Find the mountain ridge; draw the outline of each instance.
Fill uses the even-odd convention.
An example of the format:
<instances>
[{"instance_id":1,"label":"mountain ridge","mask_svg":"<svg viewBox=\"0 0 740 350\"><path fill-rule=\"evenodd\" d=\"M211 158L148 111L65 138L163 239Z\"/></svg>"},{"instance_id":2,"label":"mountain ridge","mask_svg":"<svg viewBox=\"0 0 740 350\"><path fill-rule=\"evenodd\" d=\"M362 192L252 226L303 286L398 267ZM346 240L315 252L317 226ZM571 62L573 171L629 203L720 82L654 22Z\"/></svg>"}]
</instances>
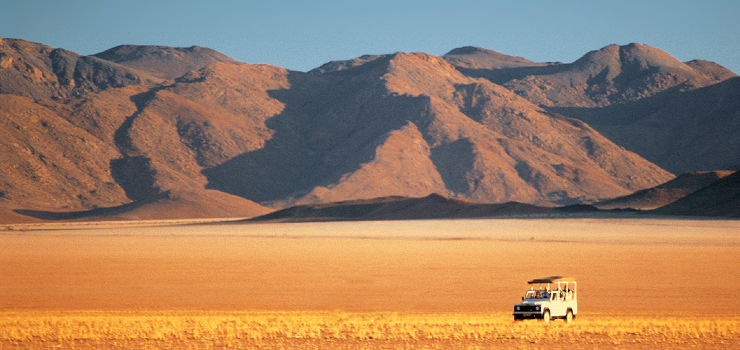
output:
<instances>
[{"instance_id":1,"label":"mountain ridge","mask_svg":"<svg viewBox=\"0 0 740 350\"><path fill-rule=\"evenodd\" d=\"M600 133L619 145L640 155L666 169L677 174L695 171L708 171L720 169L732 169L740 165L740 140L733 135L740 133L740 126L734 122L740 115L740 96L737 92L738 75L713 62L698 60L681 62L662 50L645 45L633 43L626 45L610 45L588 53L572 63L549 65L535 65L496 69L472 69L460 64L456 68L468 76L484 78L507 88L546 110L584 121Z\"/></svg>"},{"instance_id":2,"label":"mountain ridge","mask_svg":"<svg viewBox=\"0 0 740 350\"><path fill-rule=\"evenodd\" d=\"M91 56L83 56L64 49L54 49L46 45L31 42L20 39L0 39L0 93L29 97L35 99L60 99L91 92L98 92L109 88L124 87L130 85L153 84L158 83L162 80L142 72Z\"/></svg>"},{"instance_id":3,"label":"mountain ridge","mask_svg":"<svg viewBox=\"0 0 740 350\"><path fill-rule=\"evenodd\" d=\"M498 69L474 69L463 66L458 67L467 75L481 77L504 86L538 105L553 107L602 107L617 103L632 101L651 96L668 89L675 88L686 90L707 86L738 75L718 65L696 60L691 62L696 69L676 59L665 51L640 44L632 43L621 46L613 44L590 52L573 62L565 64L521 66Z\"/></svg>"},{"instance_id":4,"label":"mountain ridge","mask_svg":"<svg viewBox=\"0 0 740 350\"><path fill-rule=\"evenodd\" d=\"M538 105L513 91L482 77L471 76L442 57L419 53L369 55L346 61L333 61L305 74L270 65L254 65L236 62L209 49L154 46L120 46L99 54L122 64L20 41L8 46L4 38L0 55L0 113L3 117L2 161L13 166L14 171L0 173L0 207L39 213L85 213L142 202L138 210L173 217L181 204L183 215L197 215L197 208L220 203L217 210L202 210L203 214L249 216L289 206L388 196L422 197L435 193L460 200L492 203L517 201L548 206L592 202L627 194L667 182L673 175L607 139L586 123ZM449 55L479 54L505 61L510 65L531 65L529 60L469 47ZM74 87L60 83L61 66L73 70ZM722 69L700 61L692 64L721 78ZM29 82L24 89L2 84L3 79ZM536 69L552 69L566 64L540 64ZM132 68L134 62L144 62L147 72ZM166 74L154 76L158 64ZM72 57L73 63L62 60L56 57Z\"/></svg>"}]
</instances>

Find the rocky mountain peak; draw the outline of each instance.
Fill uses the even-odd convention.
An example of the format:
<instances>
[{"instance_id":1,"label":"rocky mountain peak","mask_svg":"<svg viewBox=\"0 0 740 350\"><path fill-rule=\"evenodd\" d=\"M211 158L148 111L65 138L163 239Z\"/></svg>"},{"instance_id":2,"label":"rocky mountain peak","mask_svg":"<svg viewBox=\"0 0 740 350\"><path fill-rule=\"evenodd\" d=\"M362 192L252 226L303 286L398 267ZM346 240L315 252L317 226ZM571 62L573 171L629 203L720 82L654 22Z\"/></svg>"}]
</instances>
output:
<instances>
[{"instance_id":1,"label":"rocky mountain peak","mask_svg":"<svg viewBox=\"0 0 740 350\"><path fill-rule=\"evenodd\" d=\"M0 46L0 93L24 96L36 99L43 98L63 98L88 92L97 91L113 87L121 87L134 84L158 83L160 80L145 73L90 56L82 56L66 49L53 49L46 45L34 43L18 39L3 39L4 46Z\"/></svg>"},{"instance_id":2,"label":"rocky mountain peak","mask_svg":"<svg viewBox=\"0 0 740 350\"><path fill-rule=\"evenodd\" d=\"M92 56L136 69L164 79L171 79L179 77L187 73L217 62L236 64L235 60L215 50L198 46L192 46L188 48L150 45L121 45Z\"/></svg>"},{"instance_id":3,"label":"rocky mountain peak","mask_svg":"<svg viewBox=\"0 0 740 350\"><path fill-rule=\"evenodd\" d=\"M588 53L576 61L572 64L573 68L593 73L590 78L605 74L606 80L611 80L623 73L632 74L640 74L639 72L650 70L668 74L679 74L688 79L694 78L698 75L689 67L664 51L649 46L636 43L632 43L624 46L610 45L599 50L593 51Z\"/></svg>"},{"instance_id":4,"label":"rocky mountain peak","mask_svg":"<svg viewBox=\"0 0 740 350\"><path fill-rule=\"evenodd\" d=\"M527 67L547 65L542 63L536 63L521 57L506 55L492 50L471 46L457 48L452 50L442 57L455 66L470 69L496 69L520 67Z\"/></svg>"}]
</instances>

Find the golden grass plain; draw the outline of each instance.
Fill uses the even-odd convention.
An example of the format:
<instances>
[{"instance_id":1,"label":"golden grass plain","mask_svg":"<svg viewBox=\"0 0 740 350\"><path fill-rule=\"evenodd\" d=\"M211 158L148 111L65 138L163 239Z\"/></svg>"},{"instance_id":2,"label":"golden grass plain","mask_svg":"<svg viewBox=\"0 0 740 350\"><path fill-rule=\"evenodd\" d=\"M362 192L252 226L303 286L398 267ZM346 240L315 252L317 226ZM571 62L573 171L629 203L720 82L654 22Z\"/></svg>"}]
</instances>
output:
<instances>
[{"instance_id":1,"label":"golden grass plain","mask_svg":"<svg viewBox=\"0 0 740 350\"><path fill-rule=\"evenodd\" d=\"M282 224L201 223L187 226L185 222L68 223L16 225L0 228L0 347L5 348L243 348L501 348L562 346L575 347L667 348L682 345L704 348L740 347L740 319L735 312L740 305L740 221L642 219L497 219L493 220L437 220ZM579 315L574 323L512 322L510 312L532 277L571 275L578 279Z\"/></svg>"}]
</instances>

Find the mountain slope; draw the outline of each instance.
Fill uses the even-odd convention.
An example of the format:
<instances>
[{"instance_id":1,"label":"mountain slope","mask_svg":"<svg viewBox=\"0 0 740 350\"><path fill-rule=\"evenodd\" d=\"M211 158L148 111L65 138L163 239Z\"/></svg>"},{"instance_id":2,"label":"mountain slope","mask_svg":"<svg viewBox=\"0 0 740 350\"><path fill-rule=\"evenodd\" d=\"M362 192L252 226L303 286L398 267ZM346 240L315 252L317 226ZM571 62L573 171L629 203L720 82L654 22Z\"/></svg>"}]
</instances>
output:
<instances>
[{"instance_id":1,"label":"mountain slope","mask_svg":"<svg viewBox=\"0 0 740 350\"><path fill-rule=\"evenodd\" d=\"M130 134L145 133L142 137L155 148L162 148L157 129L136 123L149 97L162 88L152 84L161 80L117 64L15 39L1 39L0 48L0 113L0 160L4 165L0 171L0 207L7 211L21 209L31 212L89 212L93 215L103 209L125 207L137 202L146 203L154 196L170 190L167 202L182 205L199 202L200 210L164 213L164 206L147 204L151 210L150 216L177 217L184 215L219 215L206 207L219 202L228 203L219 206L221 215L248 216L263 214L267 209L245 199L221 194L214 194L192 179L178 178L175 185L165 189L152 187L155 177L170 177L166 169L159 172L151 167L151 159L132 144ZM2 214L3 218L15 222L17 214ZM196 171L189 173L197 179L200 174ZM64 80L66 71L71 79Z\"/></svg>"},{"instance_id":2,"label":"mountain slope","mask_svg":"<svg viewBox=\"0 0 740 350\"><path fill-rule=\"evenodd\" d=\"M684 92L672 91L633 102L600 108L549 108L549 110L582 120L616 143L675 173L721 169L734 169L740 166L740 76L706 87Z\"/></svg>"},{"instance_id":3,"label":"mountain slope","mask_svg":"<svg viewBox=\"0 0 740 350\"><path fill-rule=\"evenodd\" d=\"M115 147L78 128L52 110L35 103L30 98L0 93L0 161L4 165L0 171L0 189L3 193L2 201L11 201L19 205L32 207L42 203L51 208L68 208L73 209L121 204L125 197L123 191L117 186L108 169L110 160L116 157L118 153Z\"/></svg>"},{"instance_id":4,"label":"mountain slope","mask_svg":"<svg viewBox=\"0 0 740 350\"><path fill-rule=\"evenodd\" d=\"M423 54L397 54L361 58L353 62L335 62L309 74L294 73L290 75L291 91L275 96L286 104L285 111L271 120L276 124L275 137L262 150L245 154L206 172L212 187L248 198L277 193L286 198L263 197L262 201L282 201L280 205L295 203L324 202L392 195L419 196L437 192L472 200L494 202L516 199L533 203L568 202L600 198L610 193L627 193L672 176L633 155L615 146L582 123L545 112L507 90L486 81L467 78L440 58ZM264 191L274 184L273 177L264 177L251 181L232 181L240 174L253 171L246 164L258 165L255 169L286 168L287 162L302 170L279 174L283 187ZM313 91L322 96L336 96L332 101L308 99L302 93L296 101L292 90ZM291 142L279 143L281 135L290 135ZM273 159L286 160L271 165Z\"/></svg>"}]
</instances>

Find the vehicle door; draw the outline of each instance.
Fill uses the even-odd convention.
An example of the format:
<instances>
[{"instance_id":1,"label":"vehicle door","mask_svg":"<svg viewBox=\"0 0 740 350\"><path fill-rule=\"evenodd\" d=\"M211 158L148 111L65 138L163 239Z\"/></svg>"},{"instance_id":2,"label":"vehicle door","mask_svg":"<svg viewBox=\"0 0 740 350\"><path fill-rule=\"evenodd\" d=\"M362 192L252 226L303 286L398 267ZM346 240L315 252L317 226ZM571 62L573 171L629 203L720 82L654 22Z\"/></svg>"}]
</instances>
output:
<instances>
[{"instance_id":1,"label":"vehicle door","mask_svg":"<svg viewBox=\"0 0 740 350\"><path fill-rule=\"evenodd\" d=\"M551 317L560 317L565 316L567 310L566 305L561 299L559 292L554 292L550 294L550 309Z\"/></svg>"}]
</instances>

